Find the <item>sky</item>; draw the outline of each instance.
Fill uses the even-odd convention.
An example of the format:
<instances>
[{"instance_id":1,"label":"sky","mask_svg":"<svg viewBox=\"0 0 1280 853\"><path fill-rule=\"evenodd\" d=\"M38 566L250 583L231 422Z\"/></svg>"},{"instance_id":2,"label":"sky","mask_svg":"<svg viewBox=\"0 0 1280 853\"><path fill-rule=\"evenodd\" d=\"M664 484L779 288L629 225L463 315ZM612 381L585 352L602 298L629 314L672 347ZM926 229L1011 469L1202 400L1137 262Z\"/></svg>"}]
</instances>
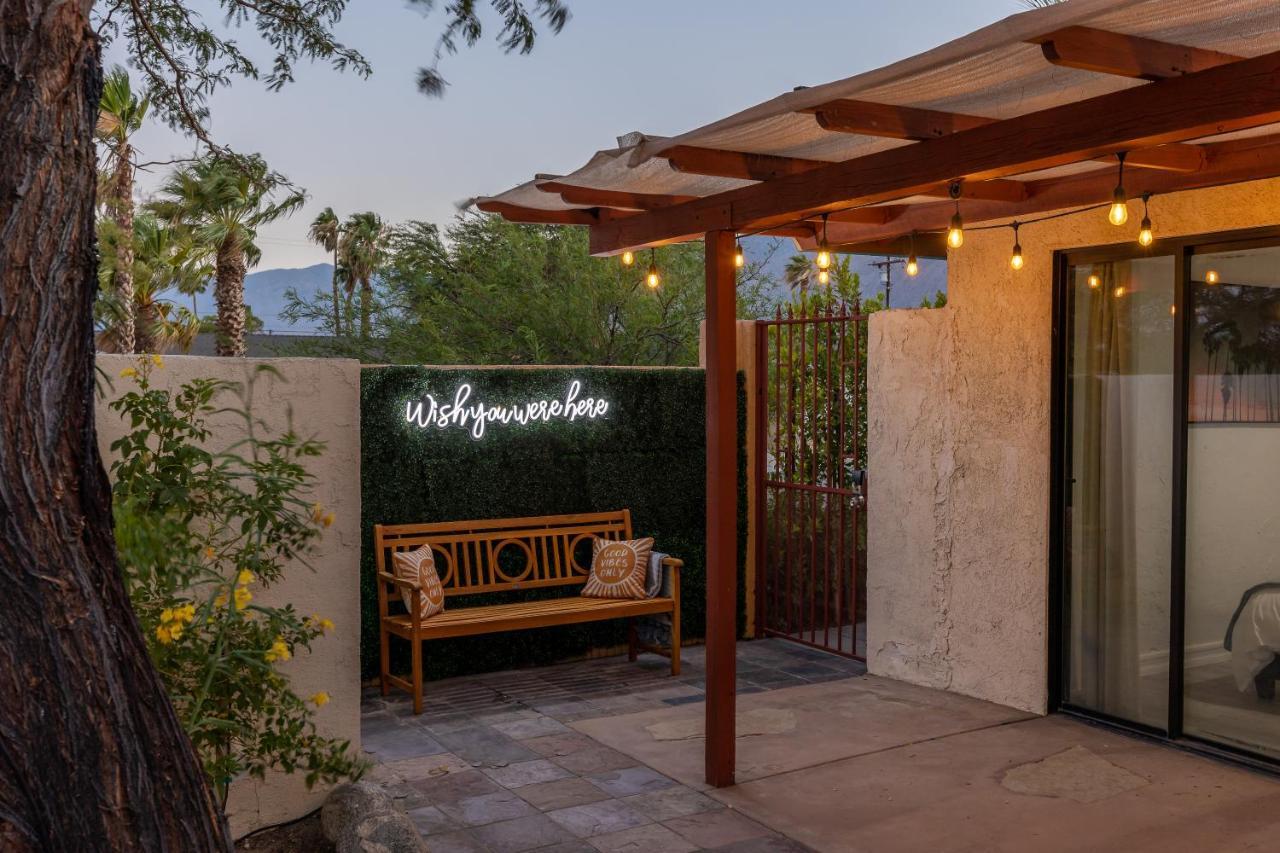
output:
<instances>
[{"instance_id":1,"label":"sky","mask_svg":"<svg viewBox=\"0 0 1280 853\"><path fill-rule=\"evenodd\" d=\"M308 223L327 205L341 216L372 209L389 222L418 219L444 224L454 216L459 200L503 191L540 173L566 173L631 130L666 136L682 132L795 88L839 79L913 55L1025 9L1018 0L808 0L804 3L751 0L568 0L574 16L559 36L542 35L531 55L505 55L493 41L496 27L475 47L446 58L440 69L451 84L442 100L424 97L415 88L416 69L429 63L443 19L394 0L353 1L337 31L339 39L363 52L375 70L368 80L318 64L296 68L296 82L273 94L255 81L237 80L210 100L215 140L243 153L255 151L309 194L306 206L290 218L261 229L262 269L302 267L327 261L326 252L305 240ZM135 138L141 161L190 155L195 145L156 121L149 121ZM139 174L139 191L145 196L164 176L157 172ZM114 44L104 55L105 63L123 62L125 54ZM236 37L248 49L257 38L251 28ZM218 21L216 7L198 0L193 4Z\"/></svg>"}]
</instances>

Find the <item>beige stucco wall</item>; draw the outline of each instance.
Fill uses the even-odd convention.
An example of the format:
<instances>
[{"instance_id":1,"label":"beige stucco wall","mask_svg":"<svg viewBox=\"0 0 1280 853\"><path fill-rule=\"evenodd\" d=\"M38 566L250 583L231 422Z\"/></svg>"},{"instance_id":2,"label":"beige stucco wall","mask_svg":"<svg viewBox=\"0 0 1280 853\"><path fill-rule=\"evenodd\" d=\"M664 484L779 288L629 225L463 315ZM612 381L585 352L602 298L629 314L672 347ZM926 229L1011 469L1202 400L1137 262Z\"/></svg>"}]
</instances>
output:
<instances>
[{"instance_id":1,"label":"beige stucco wall","mask_svg":"<svg viewBox=\"0 0 1280 853\"><path fill-rule=\"evenodd\" d=\"M1133 202L1129 225L1120 230L1106 223L1105 211L1092 211L1022 228L1025 268L1017 274L1008 267L1013 234L1007 229L968 232L964 246L949 257L948 306L942 309L881 312L870 320L868 665L872 672L1043 713L1047 704L1047 592L1049 485L1049 412L1052 252L1135 240L1141 205ZM1270 180L1154 198L1150 209L1158 236L1199 234L1280 223L1280 181Z\"/></svg>"},{"instance_id":2,"label":"beige stucco wall","mask_svg":"<svg viewBox=\"0 0 1280 853\"><path fill-rule=\"evenodd\" d=\"M324 455L308 463L317 480L313 498L335 512L337 521L326 531L309 561L314 571L300 565L290 567L277 585L258 594L258 600L272 604L292 603L300 613L325 615L335 623L335 631L315 641L311 653L301 652L284 665L297 693L305 697L323 689L332 700L315 714L321 733L348 740L359 749L359 630L360 466L359 367L356 361L329 359L228 359L164 356L164 367L153 374L153 384L170 389L198 377L245 381L258 364L269 364L281 373L283 381L264 374L255 389L254 414L277 433L285 428L291 413L296 431L326 443ZM258 828L295 819L319 807L326 791L319 789L307 791L301 775L269 774L264 782L248 779L233 784L227 810L234 836L239 837ZM126 381L116 378L133 361L127 356L99 355L97 364L116 389L114 393L100 380L105 395L98 398L97 417L101 451L106 459L109 445L125 431L118 415L107 408L108 401L124 391ZM242 423L227 415L210 421L216 426L209 447L224 448L241 435Z\"/></svg>"}]
</instances>

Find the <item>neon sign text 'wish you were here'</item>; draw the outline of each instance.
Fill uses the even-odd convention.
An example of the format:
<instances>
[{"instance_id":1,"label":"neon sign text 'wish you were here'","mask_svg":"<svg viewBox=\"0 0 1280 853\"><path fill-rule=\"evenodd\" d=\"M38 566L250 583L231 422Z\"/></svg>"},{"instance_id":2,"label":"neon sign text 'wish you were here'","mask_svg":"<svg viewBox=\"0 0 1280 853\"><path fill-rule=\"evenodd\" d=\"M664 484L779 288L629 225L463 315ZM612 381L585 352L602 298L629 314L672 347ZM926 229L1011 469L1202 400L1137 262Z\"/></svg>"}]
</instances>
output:
<instances>
[{"instance_id":1,"label":"neon sign text 'wish you were here'","mask_svg":"<svg viewBox=\"0 0 1280 853\"><path fill-rule=\"evenodd\" d=\"M481 439L490 424L510 425L515 424L548 423L554 420L576 421L580 419L597 419L606 415L609 408L608 401L591 397L581 397L582 383L575 379L569 386L563 399L535 399L522 403L506 405L491 405L481 401L471 402L472 386L465 383L458 386L450 403L438 401L432 394L426 394L419 400L411 400L406 403L405 416L407 422L424 429L431 427L441 429L458 428L467 429L473 439Z\"/></svg>"}]
</instances>

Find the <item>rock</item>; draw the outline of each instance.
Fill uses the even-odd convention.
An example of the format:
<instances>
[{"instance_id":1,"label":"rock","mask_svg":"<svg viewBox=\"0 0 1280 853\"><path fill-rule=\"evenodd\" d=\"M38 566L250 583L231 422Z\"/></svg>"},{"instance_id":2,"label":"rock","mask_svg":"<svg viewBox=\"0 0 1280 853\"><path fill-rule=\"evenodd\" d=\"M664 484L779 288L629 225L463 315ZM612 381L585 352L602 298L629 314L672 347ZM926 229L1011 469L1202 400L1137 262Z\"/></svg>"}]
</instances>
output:
<instances>
[{"instance_id":1,"label":"rock","mask_svg":"<svg viewBox=\"0 0 1280 853\"><path fill-rule=\"evenodd\" d=\"M339 786L327 798L321 812L321 820L324 834L335 846L338 853L426 853L427 847L410 819L396 808L390 796L378 785L368 782L358 782Z\"/></svg>"}]
</instances>

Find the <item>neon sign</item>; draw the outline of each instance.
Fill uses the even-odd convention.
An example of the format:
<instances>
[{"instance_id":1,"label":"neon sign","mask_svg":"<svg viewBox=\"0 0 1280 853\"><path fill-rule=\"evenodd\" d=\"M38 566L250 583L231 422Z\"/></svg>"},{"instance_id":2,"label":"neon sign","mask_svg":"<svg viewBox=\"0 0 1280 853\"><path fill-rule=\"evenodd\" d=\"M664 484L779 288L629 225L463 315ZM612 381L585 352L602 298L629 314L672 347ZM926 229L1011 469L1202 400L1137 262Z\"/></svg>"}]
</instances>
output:
<instances>
[{"instance_id":1,"label":"neon sign","mask_svg":"<svg viewBox=\"0 0 1280 853\"><path fill-rule=\"evenodd\" d=\"M515 405L490 405L483 402L469 402L473 391L471 384L464 383L456 389L451 402L439 402L432 394L425 394L421 400L411 400L406 403L405 420L423 429L434 427L440 429L458 428L467 429L473 439L480 440L490 424L510 425L515 424L548 423L554 420L576 421L580 419L592 420L604 417L609 409L608 401L591 397L581 397L581 382L575 379L569 386L563 399L537 399Z\"/></svg>"}]
</instances>

